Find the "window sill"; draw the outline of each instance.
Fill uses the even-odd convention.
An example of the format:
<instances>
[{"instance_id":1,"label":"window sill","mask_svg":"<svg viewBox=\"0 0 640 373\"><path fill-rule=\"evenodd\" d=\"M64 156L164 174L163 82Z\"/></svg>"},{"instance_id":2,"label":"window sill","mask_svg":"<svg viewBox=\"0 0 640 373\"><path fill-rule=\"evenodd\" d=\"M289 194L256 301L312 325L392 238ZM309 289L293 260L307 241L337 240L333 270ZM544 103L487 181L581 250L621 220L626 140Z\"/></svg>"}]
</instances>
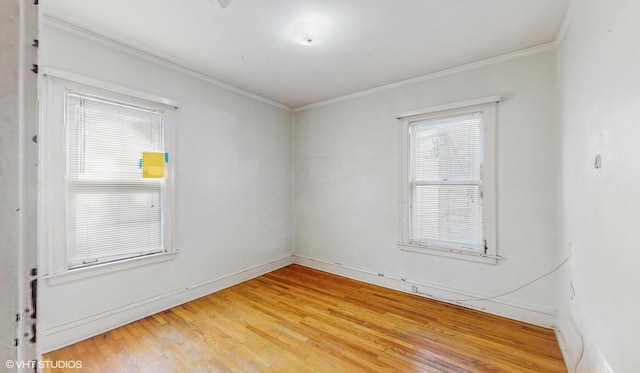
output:
<instances>
[{"instance_id":1,"label":"window sill","mask_svg":"<svg viewBox=\"0 0 640 373\"><path fill-rule=\"evenodd\" d=\"M177 251L172 251L133 258L86 267L69 270L64 272L47 275L42 277L51 286L103 275L109 273L125 270L146 265L168 261L175 258Z\"/></svg>"},{"instance_id":2,"label":"window sill","mask_svg":"<svg viewBox=\"0 0 640 373\"><path fill-rule=\"evenodd\" d=\"M404 251L438 256L462 260L477 262L487 264L497 264L499 259L503 258L499 256L468 252L446 249L440 249L424 246L406 243L398 243L399 248Z\"/></svg>"}]
</instances>

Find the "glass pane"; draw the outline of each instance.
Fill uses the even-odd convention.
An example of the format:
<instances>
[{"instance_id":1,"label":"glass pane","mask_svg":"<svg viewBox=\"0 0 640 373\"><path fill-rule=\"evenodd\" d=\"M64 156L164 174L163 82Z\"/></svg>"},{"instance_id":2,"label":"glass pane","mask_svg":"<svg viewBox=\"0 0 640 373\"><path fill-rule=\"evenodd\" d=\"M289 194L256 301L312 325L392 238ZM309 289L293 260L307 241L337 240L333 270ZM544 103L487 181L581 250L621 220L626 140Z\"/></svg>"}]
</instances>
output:
<instances>
[{"instance_id":1,"label":"glass pane","mask_svg":"<svg viewBox=\"0 0 640 373\"><path fill-rule=\"evenodd\" d=\"M145 108L74 92L66 92L66 181L67 261L70 268L164 251L162 194L164 189L164 179L146 179L142 177L141 161L143 152L163 153L164 149L164 113L159 110Z\"/></svg>"},{"instance_id":2,"label":"glass pane","mask_svg":"<svg viewBox=\"0 0 640 373\"><path fill-rule=\"evenodd\" d=\"M151 110L69 93L67 97L67 178L74 179L142 180L141 171L139 167L142 152L163 152L163 113Z\"/></svg>"},{"instance_id":3,"label":"glass pane","mask_svg":"<svg viewBox=\"0 0 640 373\"><path fill-rule=\"evenodd\" d=\"M414 144L413 154L414 158L413 167L413 176L415 181L444 181L467 180L481 180L482 148L481 138L482 130L482 118L479 112L461 115L422 121L412 123L413 128Z\"/></svg>"},{"instance_id":4,"label":"glass pane","mask_svg":"<svg viewBox=\"0 0 640 373\"><path fill-rule=\"evenodd\" d=\"M161 187L158 183L140 186L94 185L68 186L66 195L67 201L67 223L68 261L70 266L105 261L115 258L129 257L163 250Z\"/></svg>"},{"instance_id":5,"label":"glass pane","mask_svg":"<svg viewBox=\"0 0 640 373\"><path fill-rule=\"evenodd\" d=\"M478 185L429 185L415 187L413 204L414 224L412 234L412 241L424 242L433 241L445 241L469 246L471 248L482 248L481 206Z\"/></svg>"}]
</instances>

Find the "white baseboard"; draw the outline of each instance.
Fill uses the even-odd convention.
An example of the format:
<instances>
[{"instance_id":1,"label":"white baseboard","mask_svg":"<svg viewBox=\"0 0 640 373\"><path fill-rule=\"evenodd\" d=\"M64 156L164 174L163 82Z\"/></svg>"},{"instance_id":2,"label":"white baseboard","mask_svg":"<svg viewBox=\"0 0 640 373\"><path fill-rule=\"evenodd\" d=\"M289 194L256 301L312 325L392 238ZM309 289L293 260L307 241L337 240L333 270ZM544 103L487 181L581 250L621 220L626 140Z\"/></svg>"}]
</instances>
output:
<instances>
[{"instance_id":1,"label":"white baseboard","mask_svg":"<svg viewBox=\"0 0 640 373\"><path fill-rule=\"evenodd\" d=\"M416 286L418 290L417 295L477 310L491 314L548 328L556 328L556 311L508 301L493 299L488 300L460 301L450 301L450 299L482 299L484 296L459 290L421 283L411 280L392 277L342 265L293 254L293 263L360 281L412 294L411 287Z\"/></svg>"},{"instance_id":2,"label":"white baseboard","mask_svg":"<svg viewBox=\"0 0 640 373\"><path fill-rule=\"evenodd\" d=\"M565 365L567 369L568 373L575 373L574 364L572 364L572 355L570 352L571 350L564 332L562 326L558 326L560 327L555 328L555 334Z\"/></svg>"},{"instance_id":3,"label":"white baseboard","mask_svg":"<svg viewBox=\"0 0 640 373\"><path fill-rule=\"evenodd\" d=\"M590 324L581 324L580 328L576 322L581 317L574 318L577 304L572 304L571 311L566 310L560 314L558 318L559 328L556 329L556 337L562 353L568 373L588 372L601 373L613 373L614 371L603 354L598 345L598 341L589 337L588 331L581 328L588 328Z\"/></svg>"},{"instance_id":4,"label":"white baseboard","mask_svg":"<svg viewBox=\"0 0 640 373\"><path fill-rule=\"evenodd\" d=\"M39 331L38 336L37 354L40 355L75 343L157 313L224 289L281 268L293 263L293 257L288 256L213 279L191 285L179 290L163 294L138 302L61 326Z\"/></svg>"},{"instance_id":5,"label":"white baseboard","mask_svg":"<svg viewBox=\"0 0 640 373\"><path fill-rule=\"evenodd\" d=\"M38 355L52 351L72 344L190 301L202 297L294 263L360 281L404 292L411 293L411 286L417 286L419 292L417 295L437 300L469 298L482 298L482 296L470 293L388 276L297 255L288 256L213 279L198 283L176 291L167 293L54 328L38 331ZM528 323L556 329L556 312L516 303L493 299L470 302L447 301L450 303ZM558 339L561 346L564 342L560 335Z\"/></svg>"},{"instance_id":6,"label":"white baseboard","mask_svg":"<svg viewBox=\"0 0 640 373\"><path fill-rule=\"evenodd\" d=\"M614 373L613 369L611 367L604 356L601 351L598 351L596 358L597 359L596 368L596 372L601 373Z\"/></svg>"}]
</instances>

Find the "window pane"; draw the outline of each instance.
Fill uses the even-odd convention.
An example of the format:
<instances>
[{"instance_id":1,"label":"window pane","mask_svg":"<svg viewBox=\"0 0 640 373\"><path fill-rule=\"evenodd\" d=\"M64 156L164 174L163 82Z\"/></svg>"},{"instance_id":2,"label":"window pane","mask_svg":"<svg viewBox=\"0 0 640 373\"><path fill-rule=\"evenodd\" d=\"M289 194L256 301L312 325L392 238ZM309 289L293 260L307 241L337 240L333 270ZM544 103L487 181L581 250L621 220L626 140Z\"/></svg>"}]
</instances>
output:
<instances>
[{"instance_id":1,"label":"window pane","mask_svg":"<svg viewBox=\"0 0 640 373\"><path fill-rule=\"evenodd\" d=\"M467 114L421 121L413 123L414 148L413 176L414 180L422 181L481 180L482 150L481 138L482 130L482 118L480 113Z\"/></svg>"},{"instance_id":2,"label":"window pane","mask_svg":"<svg viewBox=\"0 0 640 373\"><path fill-rule=\"evenodd\" d=\"M139 164L142 152L163 152L163 113L148 109L135 107L72 93L68 93L67 101L67 178L78 179L142 180Z\"/></svg>"},{"instance_id":3,"label":"window pane","mask_svg":"<svg viewBox=\"0 0 640 373\"><path fill-rule=\"evenodd\" d=\"M470 249L482 250L483 246L481 226L481 208L479 186L475 185L423 185L414 187L414 199L413 203L414 223L412 235L412 241L423 242L435 241L448 242L455 244L460 244Z\"/></svg>"},{"instance_id":4,"label":"window pane","mask_svg":"<svg viewBox=\"0 0 640 373\"><path fill-rule=\"evenodd\" d=\"M125 186L115 185L68 185L66 194L67 206L67 222L68 262L70 267L128 257L163 251L161 188L160 183L150 183L146 185Z\"/></svg>"},{"instance_id":5,"label":"window pane","mask_svg":"<svg viewBox=\"0 0 640 373\"><path fill-rule=\"evenodd\" d=\"M66 188L67 264L69 268L99 263L164 251L163 218L163 202L164 179L146 179L142 177L141 160L143 152L164 152L164 112L74 92L66 92Z\"/></svg>"}]
</instances>

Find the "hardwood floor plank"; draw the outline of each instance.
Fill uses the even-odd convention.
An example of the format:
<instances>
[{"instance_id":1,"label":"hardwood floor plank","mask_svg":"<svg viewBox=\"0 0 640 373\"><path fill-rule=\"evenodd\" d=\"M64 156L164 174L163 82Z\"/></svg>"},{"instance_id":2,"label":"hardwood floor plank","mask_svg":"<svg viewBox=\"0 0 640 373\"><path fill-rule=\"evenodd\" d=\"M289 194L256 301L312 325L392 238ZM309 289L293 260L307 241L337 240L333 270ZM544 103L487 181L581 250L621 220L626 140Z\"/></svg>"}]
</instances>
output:
<instances>
[{"instance_id":1,"label":"hardwood floor plank","mask_svg":"<svg viewBox=\"0 0 640 373\"><path fill-rule=\"evenodd\" d=\"M44 355L45 360L81 360L84 367L77 372L326 372L506 372L539 373L566 372L553 331L453 305L379 287L296 265L291 265L257 278L138 321L60 350Z\"/></svg>"}]
</instances>

